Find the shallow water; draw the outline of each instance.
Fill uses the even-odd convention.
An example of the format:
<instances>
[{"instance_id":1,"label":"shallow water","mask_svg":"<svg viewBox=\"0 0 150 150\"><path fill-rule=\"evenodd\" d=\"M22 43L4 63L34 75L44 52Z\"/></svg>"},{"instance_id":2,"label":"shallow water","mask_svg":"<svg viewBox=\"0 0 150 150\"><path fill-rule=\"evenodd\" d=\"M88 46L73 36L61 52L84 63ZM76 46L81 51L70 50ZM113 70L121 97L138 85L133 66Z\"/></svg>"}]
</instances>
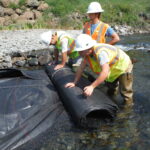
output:
<instances>
[{"instance_id":1,"label":"shallow water","mask_svg":"<svg viewBox=\"0 0 150 150\"><path fill-rule=\"evenodd\" d=\"M46 150L146 150L150 149L149 147L150 143L150 92L149 94L150 84L150 35L145 35L134 35L130 36L122 37L123 40L118 45L124 48L128 48L128 54L137 61L134 65L133 74L134 72L134 86L133 84L134 92L134 106L131 108L121 107L117 114L116 118L112 123L100 125L98 129L82 129L75 126L74 123L71 123L71 118L68 118L65 111L54 126L54 128L41 135L38 141L34 141L31 146L31 149ZM137 46L141 47L142 44L144 48L138 49ZM39 147L37 148L38 143Z\"/></svg>"}]
</instances>

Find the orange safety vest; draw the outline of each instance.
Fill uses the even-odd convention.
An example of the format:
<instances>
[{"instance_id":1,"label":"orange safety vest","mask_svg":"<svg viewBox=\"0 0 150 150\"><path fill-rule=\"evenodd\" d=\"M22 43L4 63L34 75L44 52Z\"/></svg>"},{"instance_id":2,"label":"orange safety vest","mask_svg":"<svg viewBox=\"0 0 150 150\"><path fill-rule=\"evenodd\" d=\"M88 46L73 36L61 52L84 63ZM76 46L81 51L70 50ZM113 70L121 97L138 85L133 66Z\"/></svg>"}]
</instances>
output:
<instances>
[{"instance_id":1,"label":"orange safety vest","mask_svg":"<svg viewBox=\"0 0 150 150\"><path fill-rule=\"evenodd\" d=\"M84 30L83 30L85 34L87 34L91 36L92 38L93 39L97 41L99 43L105 43L106 41L105 35L107 30L109 26L109 25L101 21L100 22L96 28L92 35L91 34L91 22L86 22L84 26Z\"/></svg>"}]
</instances>

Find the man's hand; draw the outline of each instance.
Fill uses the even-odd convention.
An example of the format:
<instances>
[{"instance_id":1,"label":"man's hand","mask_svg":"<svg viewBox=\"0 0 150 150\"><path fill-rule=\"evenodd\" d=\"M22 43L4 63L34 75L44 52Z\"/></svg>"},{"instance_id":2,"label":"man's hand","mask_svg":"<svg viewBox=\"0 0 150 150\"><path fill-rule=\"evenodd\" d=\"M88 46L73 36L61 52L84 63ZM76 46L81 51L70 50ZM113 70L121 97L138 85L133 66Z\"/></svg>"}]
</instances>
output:
<instances>
[{"instance_id":1,"label":"man's hand","mask_svg":"<svg viewBox=\"0 0 150 150\"><path fill-rule=\"evenodd\" d=\"M83 95L84 94L86 96L91 96L93 92L94 88L91 84L90 86L86 86L84 89Z\"/></svg>"},{"instance_id":2,"label":"man's hand","mask_svg":"<svg viewBox=\"0 0 150 150\"><path fill-rule=\"evenodd\" d=\"M60 64L59 64L55 66L54 70L56 70L60 69L64 67L64 65Z\"/></svg>"},{"instance_id":3,"label":"man's hand","mask_svg":"<svg viewBox=\"0 0 150 150\"><path fill-rule=\"evenodd\" d=\"M70 82L66 84L65 87L66 88L70 88L75 87L75 83L74 82Z\"/></svg>"}]
</instances>

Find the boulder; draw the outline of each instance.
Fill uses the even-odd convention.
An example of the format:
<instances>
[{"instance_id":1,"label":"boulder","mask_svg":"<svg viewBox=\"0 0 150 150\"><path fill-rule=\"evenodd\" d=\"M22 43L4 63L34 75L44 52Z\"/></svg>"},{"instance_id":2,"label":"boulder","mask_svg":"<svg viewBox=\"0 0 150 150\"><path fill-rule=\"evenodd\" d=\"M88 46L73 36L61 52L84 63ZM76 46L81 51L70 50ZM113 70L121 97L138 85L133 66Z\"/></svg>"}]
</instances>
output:
<instances>
[{"instance_id":1,"label":"boulder","mask_svg":"<svg viewBox=\"0 0 150 150\"><path fill-rule=\"evenodd\" d=\"M0 6L0 17L3 17L4 15L4 8Z\"/></svg>"},{"instance_id":2,"label":"boulder","mask_svg":"<svg viewBox=\"0 0 150 150\"><path fill-rule=\"evenodd\" d=\"M14 11L19 15L21 15L23 13L21 9L18 8Z\"/></svg>"},{"instance_id":3,"label":"boulder","mask_svg":"<svg viewBox=\"0 0 150 150\"><path fill-rule=\"evenodd\" d=\"M42 13L40 11L34 10L33 11L35 20L36 19L41 18L42 17Z\"/></svg>"},{"instance_id":4,"label":"boulder","mask_svg":"<svg viewBox=\"0 0 150 150\"><path fill-rule=\"evenodd\" d=\"M4 17L0 17L0 25L3 26L5 21L5 18Z\"/></svg>"},{"instance_id":5,"label":"boulder","mask_svg":"<svg viewBox=\"0 0 150 150\"><path fill-rule=\"evenodd\" d=\"M48 7L49 9L49 5L46 3L41 3L37 9L39 11L43 11L47 9Z\"/></svg>"},{"instance_id":6,"label":"boulder","mask_svg":"<svg viewBox=\"0 0 150 150\"><path fill-rule=\"evenodd\" d=\"M6 8L10 6L10 4L13 4L18 5L19 4L19 0L1 0L1 2L2 6Z\"/></svg>"},{"instance_id":7,"label":"boulder","mask_svg":"<svg viewBox=\"0 0 150 150\"><path fill-rule=\"evenodd\" d=\"M27 0L27 6L34 8L37 8L40 4L38 0Z\"/></svg>"},{"instance_id":8,"label":"boulder","mask_svg":"<svg viewBox=\"0 0 150 150\"><path fill-rule=\"evenodd\" d=\"M4 11L4 15L6 15L10 16L16 13L15 12L12 8L5 8Z\"/></svg>"}]
</instances>

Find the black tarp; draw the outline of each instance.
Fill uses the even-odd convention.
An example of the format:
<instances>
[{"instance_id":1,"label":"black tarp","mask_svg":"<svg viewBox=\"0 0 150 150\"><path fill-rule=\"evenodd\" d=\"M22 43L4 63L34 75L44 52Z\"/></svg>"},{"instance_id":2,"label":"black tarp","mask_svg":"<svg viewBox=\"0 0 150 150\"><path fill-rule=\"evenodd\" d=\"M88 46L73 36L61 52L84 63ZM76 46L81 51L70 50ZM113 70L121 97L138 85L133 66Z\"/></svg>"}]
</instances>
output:
<instances>
[{"instance_id":1,"label":"black tarp","mask_svg":"<svg viewBox=\"0 0 150 150\"><path fill-rule=\"evenodd\" d=\"M41 133L45 131L49 128L53 126L53 125L64 110L64 109L55 89L45 72L41 70L33 71L22 71L15 69L0 70L0 150L7 150L14 149L19 146L34 138Z\"/></svg>"},{"instance_id":2,"label":"black tarp","mask_svg":"<svg viewBox=\"0 0 150 150\"><path fill-rule=\"evenodd\" d=\"M54 67L56 66L50 65L52 66L47 66L47 68L46 70L51 80L54 84L66 108L71 115L73 119L75 122L76 123L81 126L88 126L90 122L93 124L93 119L110 120L114 118L118 109L117 105L108 98L105 94L100 91L96 89L95 89L93 94L89 97L85 97L83 94L83 87L90 84L90 82L89 82L83 78L82 77L78 85L72 88L66 88L64 87L66 83L71 82L72 82L74 78L74 74L71 70L71 69L67 67L58 70L54 70Z\"/></svg>"},{"instance_id":3,"label":"black tarp","mask_svg":"<svg viewBox=\"0 0 150 150\"><path fill-rule=\"evenodd\" d=\"M73 119L75 124L86 127L92 127L95 120L95 118L99 120L112 119L115 115L117 110L117 106L108 98L104 94L97 90L96 89L94 93L90 98L85 98L82 93L82 89L85 85L90 83L86 79L82 79L79 86L74 88L69 89L64 88L65 83L73 80L74 74L69 68L65 68L55 71L53 69L54 66L50 67L48 66L46 69L48 76L44 70L33 70L35 71L12 69L1 69L0 72L0 150L11 150L16 149L20 150L21 146L24 149L37 149L38 145L40 142L42 134L49 130L50 134L55 134L54 131L61 129L63 125L67 124L67 129L73 125L71 119ZM63 102L64 103L66 109L64 109ZM48 75L50 76L51 80L49 79ZM71 118L69 117L71 113ZM36 141L34 146L34 141ZM90 120L93 118L94 120Z\"/></svg>"}]
</instances>

